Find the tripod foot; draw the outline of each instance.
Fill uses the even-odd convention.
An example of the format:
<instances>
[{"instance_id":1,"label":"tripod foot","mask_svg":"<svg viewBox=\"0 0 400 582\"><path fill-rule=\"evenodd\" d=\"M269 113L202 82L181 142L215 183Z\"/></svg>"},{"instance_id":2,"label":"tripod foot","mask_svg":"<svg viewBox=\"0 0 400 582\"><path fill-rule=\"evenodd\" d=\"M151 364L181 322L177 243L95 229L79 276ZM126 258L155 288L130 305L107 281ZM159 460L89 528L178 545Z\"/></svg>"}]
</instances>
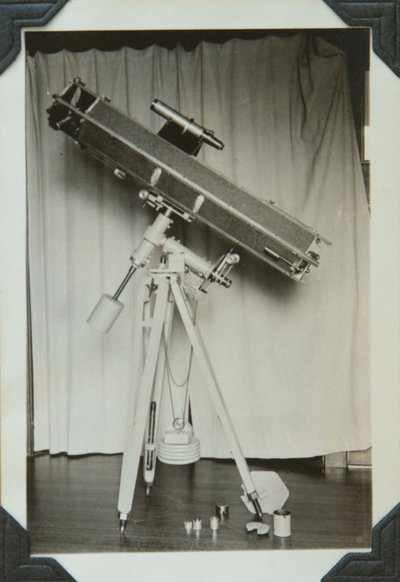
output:
<instances>
[{"instance_id":1,"label":"tripod foot","mask_svg":"<svg viewBox=\"0 0 400 582\"><path fill-rule=\"evenodd\" d=\"M121 513L119 517L120 517L119 521L120 529L120 533L122 536L125 532L126 525L127 521L127 514L125 514Z\"/></svg>"},{"instance_id":2,"label":"tripod foot","mask_svg":"<svg viewBox=\"0 0 400 582\"><path fill-rule=\"evenodd\" d=\"M256 498L255 498L251 500L256 514L261 521L263 520L263 512L260 505L259 500Z\"/></svg>"}]
</instances>

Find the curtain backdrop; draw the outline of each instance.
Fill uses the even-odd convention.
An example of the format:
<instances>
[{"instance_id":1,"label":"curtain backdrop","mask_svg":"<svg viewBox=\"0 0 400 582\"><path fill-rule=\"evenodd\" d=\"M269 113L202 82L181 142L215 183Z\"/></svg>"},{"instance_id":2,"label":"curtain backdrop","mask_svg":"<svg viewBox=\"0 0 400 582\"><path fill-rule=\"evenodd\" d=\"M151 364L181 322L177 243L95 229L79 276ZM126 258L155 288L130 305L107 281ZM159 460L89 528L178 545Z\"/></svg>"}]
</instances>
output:
<instances>
[{"instance_id":1,"label":"curtain backdrop","mask_svg":"<svg viewBox=\"0 0 400 582\"><path fill-rule=\"evenodd\" d=\"M135 389L135 372L132 368L132 341L136 324L135 305L141 273L123 293L124 311L108 336L97 335L85 322L102 292L113 293L129 267L129 258L155 213L141 206L134 191L111 175L111 171L80 150L69 137L48 127L46 112L53 93L59 92L73 77L80 76L92 90L111 98L113 104L156 132L163 123L148 107L156 97L214 130L226 145L222 153L204 145L200 160L256 196L268 200L320 232L333 246L321 245L321 265L307 276L304 284L295 283L244 252L232 273L233 283L229 291L214 285L198 309L198 324L204 338L245 456L265 458L313 456L337 451L367 448L370 444L369 409L368 300L368 211L354 131L344 54L326 42L301 34L288 38L269 36L260 40L232 40L223 44L203 43L191 52L154 46L141 50L65 52L27 58L27 103L29 250L33 343L35 449L74 454L120 452L123 448L128 394ZM196 436L200 438L202 456L229 457L229 449L195 362L190 381L192 416ZM193 249L214 262L231 244L199 224L184 226L175 221L174 234ZM176 321L170 362L178 379L185 377L190 348ZM170 422L171 403L166 391L163 403L162 426ZM174 407L179 410L183 396L180 388L174 390Z\"/></svg>"}]
</instances>

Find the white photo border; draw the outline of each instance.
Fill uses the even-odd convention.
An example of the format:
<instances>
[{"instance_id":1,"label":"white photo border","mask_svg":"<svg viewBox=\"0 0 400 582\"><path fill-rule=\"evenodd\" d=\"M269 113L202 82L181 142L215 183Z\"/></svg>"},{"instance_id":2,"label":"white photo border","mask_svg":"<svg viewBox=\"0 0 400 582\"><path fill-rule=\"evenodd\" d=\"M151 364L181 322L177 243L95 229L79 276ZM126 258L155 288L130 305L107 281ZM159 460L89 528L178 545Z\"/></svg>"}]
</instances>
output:
<instances>
[{"instance_id":1,"label":"white photo border","mask_svg":"<svg viewBox=\"0 0 400 582\"><path fill-rule=\"evenodd\" d=\"M372 52L370 77L371 87L370 114L371 124L367 138L371 164L371 196L372 204L371 227L371 308L373 472L373 522L377 522L398 503L400 495L400 404L399 399L400 265L398 259L400 244L400 197L397 190L400 183L400 133L397 128L400 117L400 79ZM1 154L0 159L1 192L0 197L0 304L1 505L26 527L26 335L27 327L26 304L26 197L25 146L25 73L24 39L21 31L22 52L0 77ZM163 0L70 0L49 24L35 30L105 30L281 28L348 28L322 0L218 0ZM190 552L154 554L66 554L54 556L78 582L161 578L166 581L190 577L191 581L228 579L232 582L244 579L307 582L320 580L347 551L343 550L289 551L274 552Z\"/></svg>"}]
</instances>

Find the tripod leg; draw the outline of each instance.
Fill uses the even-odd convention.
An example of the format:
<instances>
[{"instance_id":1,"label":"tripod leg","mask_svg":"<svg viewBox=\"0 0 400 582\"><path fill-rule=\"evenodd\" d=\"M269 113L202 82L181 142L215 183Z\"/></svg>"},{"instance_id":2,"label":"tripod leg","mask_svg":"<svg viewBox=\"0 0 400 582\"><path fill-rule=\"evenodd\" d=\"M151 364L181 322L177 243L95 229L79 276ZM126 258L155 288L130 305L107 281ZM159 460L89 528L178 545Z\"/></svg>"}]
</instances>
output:
<instances>
[{"instance_id":1,"label":"tripod leg","mask_svg":"<svg viewBox=\"0 0 400 582\"><path fill-rule=\"evenodd\" d=\"M166 367L166 351L170 336L173 314L174 304L171 296L167 302L165 311L164 328L161 345L164 345L164 349L160 349L155 380L152 400L150 406L150 410L146 430L146 436L143 467L144 477L146 484L146 494L149 495L151 487L154 481L157 455L156 448L158 429L158 425Z\"/></svg>"},{"instance_id":2,"label":"tripod leg","mask_svg":"<svg viewBox=\"0 0 400 582\"><path fill-rule=\"evenodd\" d=\"M131 427L129 427L124 449L119 492L118 507L120 518L121 532L124 531L127 519L133 505L133 498L141 452L143 446L146 423L149 410L161 340L169 289L168 281L159 277L155 301L151 328L143 371Z\"/></svg>"},{"instance_id":3,"label":"tripod leg","mask_svg":"<svg viewBox=\"0 0 400 582\"><path fill-rule=\"evenodd\" d=\"M176 280L171 280L171 288L177 308L179 312L187 334L193 347L194 353L197 359L202 372L212 400L240 474L247 494L252 501L256 512L261 519L262 511L258 499L258 495L244 455L242 451L231 420L228 414L226 406L223 399L222 394L202 339L194 323L188 307L186 299L180 286Z\"/></svg>"}]
</instances>

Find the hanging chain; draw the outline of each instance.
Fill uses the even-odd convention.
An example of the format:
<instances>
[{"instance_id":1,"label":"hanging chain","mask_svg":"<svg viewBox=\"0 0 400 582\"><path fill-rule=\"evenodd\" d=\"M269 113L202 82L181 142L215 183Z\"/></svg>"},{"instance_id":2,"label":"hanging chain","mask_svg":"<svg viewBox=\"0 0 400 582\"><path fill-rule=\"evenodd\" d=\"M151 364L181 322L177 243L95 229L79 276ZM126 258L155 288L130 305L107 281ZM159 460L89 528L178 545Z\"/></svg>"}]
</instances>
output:
<instances>
[{"instance_id":1,"label":"hanging chain","mask_svg":"<svg viewBox=\"0 0 400 582\"><path fill-rule=\"evenodd\" d=\"M185 415L188 404L189 392L189 381L191 373L193 361L193 347L191 344L189 358L188 369L185 378L181 383L177 381L172 371L171 362L169 355L168 344L169 343L165 328L164 329L164 346L167 370L167 378L170 398L172 414L174 422L180 418L183 420L182 426L178 428L183 428L185 424ZM182 416L180 417L176 415L172 390L172 384L178 388L182 388L186 386L184 403ZM193 314L191 313L189 300L185 301L194 323L196 322L197 302L195 299L194 303Z\"/></svg>"}]
</instances>

